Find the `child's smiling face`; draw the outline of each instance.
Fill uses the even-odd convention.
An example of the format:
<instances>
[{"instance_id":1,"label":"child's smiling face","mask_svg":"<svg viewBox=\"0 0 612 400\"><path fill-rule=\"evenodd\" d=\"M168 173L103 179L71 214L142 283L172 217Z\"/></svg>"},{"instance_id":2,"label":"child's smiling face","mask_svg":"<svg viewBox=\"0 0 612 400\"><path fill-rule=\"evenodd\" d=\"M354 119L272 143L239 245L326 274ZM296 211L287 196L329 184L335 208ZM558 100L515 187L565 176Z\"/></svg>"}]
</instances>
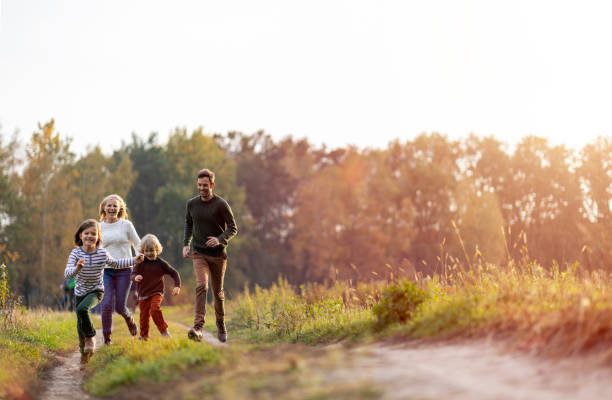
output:
<instances>
[{"instance_id":1,"label":"child's smiling face","mask_svg":"<svg viewBox=\"0 0 612 400\"><path fill-rule=\"evenodd\" d=\"M151 247L146 247L148 248L143 249L143 253L145 257L149 260L156 260L158 254L155 248Z\"/></svg>"},{"instance_id":2,"label":"child's smiling face","mask_svg":"<svg viewBox=\"0 0 612 400\"><path fill-rule=\"evenodd\" d=\"M84 247L89 247L87 248L95 247L96 243L98 239L98 231L96 226L92 226L83 230L80 234L80 238L82 242Z\"/></svg>"}]
</instances>

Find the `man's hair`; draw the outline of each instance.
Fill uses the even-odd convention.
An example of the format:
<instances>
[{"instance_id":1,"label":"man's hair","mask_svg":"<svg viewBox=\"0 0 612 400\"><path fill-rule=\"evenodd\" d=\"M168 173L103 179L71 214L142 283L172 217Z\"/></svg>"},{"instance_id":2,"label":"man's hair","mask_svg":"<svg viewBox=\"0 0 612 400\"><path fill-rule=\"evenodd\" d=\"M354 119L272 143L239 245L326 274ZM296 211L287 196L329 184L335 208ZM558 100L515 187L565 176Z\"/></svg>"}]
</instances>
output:
<instances>
[{"instance_id":1,"label":"man's hair","mask_svg":"<svg viewBox=\"0 0 612 400\"><path fill-rule=\"evenodd\" d=\"M100 224L96 220L92 219L87 219L80 224L75 234L75 240L74 242L76 246L82 246L83 244L82 239L81 241L80 235L83 231L91 227L96 227L97 232L98 236L95 246L98 247L101 245L101 231Z\"/></svg>"},{"instance_id":2,"label":"man's hair","mask_svg":"<svg viewBox=\"0 0 612 400\"><path fill-rule=\"evenodd\" d=\"M144 252L145 249L150 248L154 249L158 255L162 252L163 248L159 240L155 235L151 234L147 234L141 239L139 251Z\"/></svg>"},{"instance_id":3,"label":"man's hair","mask_svg":"<svg viewBox=\"0 0 612 400\"><path fill-rule=\"evenodd\" d=\"M210 178L209 179L211 184L213 184L215 179L215 174L211 170L204 168L206 169L201 169L198 173L197 177L198 179L206 177Z\"/></svg>"}]
</instances>

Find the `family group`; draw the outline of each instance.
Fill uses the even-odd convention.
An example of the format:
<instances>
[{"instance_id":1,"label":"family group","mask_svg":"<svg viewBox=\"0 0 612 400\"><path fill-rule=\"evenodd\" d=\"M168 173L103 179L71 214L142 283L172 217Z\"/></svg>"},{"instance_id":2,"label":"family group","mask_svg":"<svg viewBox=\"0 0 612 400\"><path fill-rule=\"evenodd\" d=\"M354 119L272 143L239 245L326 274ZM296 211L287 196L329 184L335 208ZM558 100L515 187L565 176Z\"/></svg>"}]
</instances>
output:
<instances>
[{"instance_id":1,"label":"family group","mask_svg":"<svg viewBox=\"0 0 612 400\"><path fill-rule=\"evenodd\" d=\"M74 278L74 289L78 336L82 362L86 363L95 351L95 331L90 310L101 302L102 320L102 332L105 344L111 344L113 310L123 317L131 336L137 336L140 330L140 340L149 340L149 322L151 317L163 337L171 337L161 309L164 292L164 275L169 275L174 281L173 296L180 294L181 282L179 274L171 265L159 256L163 247L155 234L146 234L141 240L135 228L128 218L126 203L119 195L113 194L103 199L99 207L99 220L87 219L79 225L74 236L75 247L69 255L63 278ZM224 296L223 285L227 262L227 247L229 240L237 234L237 228L231 208L224 199L213 193L216 175L208 169L201 169L197 175L198 195L188 200L186 206L184 229L183 257L192 259L196 283L195 297L194 324L187 334L191 340L202 341L209 279L212 286L218 338L222 343L228 339L225 323ZM140 317L139 328L126 304L131 284L136 282ZM132 247L137 255L132 257Z\"/></svg>"}]
</instances>

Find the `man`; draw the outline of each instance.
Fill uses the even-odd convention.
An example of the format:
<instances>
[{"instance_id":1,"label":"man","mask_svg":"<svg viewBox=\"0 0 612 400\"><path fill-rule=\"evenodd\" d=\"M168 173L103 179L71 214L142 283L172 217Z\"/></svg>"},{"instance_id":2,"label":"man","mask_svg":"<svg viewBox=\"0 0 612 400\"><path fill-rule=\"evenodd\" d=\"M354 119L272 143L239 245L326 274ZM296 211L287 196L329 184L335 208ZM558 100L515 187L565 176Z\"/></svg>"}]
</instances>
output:
<instances>
[{"instance_id":1,"label":"man","mask_svg":"<svg viewBox=\"0 0 612 400\"><path fill-rule=\"evenodd\" d=\"M194 326L188 331L188 338L197 341L201 341L203 336L203 328L205 320L208 283L210 277L213 292L218 338L222 342L227 341L227 332L224 321L224 292L223 285L227 259L226 248L229 240L236 235L237 229L232 210L226 201L212 192L215 185L215 174L208 169L201 169L197 176L197 184L199 195L187 201L185 220L183 258L189 258L190 244L192 248L191 255L197 284L196 291Z\"/></svg>"}]
</instances>

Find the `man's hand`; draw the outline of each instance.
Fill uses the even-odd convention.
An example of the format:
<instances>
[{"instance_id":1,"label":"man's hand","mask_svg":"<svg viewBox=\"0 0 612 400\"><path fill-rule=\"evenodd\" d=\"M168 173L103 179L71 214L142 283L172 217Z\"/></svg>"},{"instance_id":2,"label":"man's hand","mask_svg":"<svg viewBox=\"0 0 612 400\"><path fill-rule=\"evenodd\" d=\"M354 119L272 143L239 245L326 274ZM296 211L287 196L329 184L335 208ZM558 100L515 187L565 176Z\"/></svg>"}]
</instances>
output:
<instances>
[{"instance_id":1,"label":"man's hand","mask_svg":"<svg viewBox=\"0 0 612 400\"><path fill-rule=\"evenodd\" d=\"M139 255L135 257L135 264L139 264L143 262L144 260L144 255L142 254L137 254Z\"/></svg>"},{"instance_id":2,"label":"man's hand","mask_svg":"<svg viewBox=\"0 0 612 400\"><path fill-rule=\"evenodd\" d=\"M173 296L177 296L180 292L180 287L174 287L172 292Z\"/></svg>"},{"instance_id":3,"label":"man's hand","mask_svg":"<svg viewBox=\"0 0 612 400\"><path fill-rule=\"evenodd\" d=\"M207 242L206 240L206 245L209 247L215 247L219 245L220 244L218 239L216 238L217 237L209 236Z\"/></svg>"},{"instance_id":4,"label":"man's hand","mask_svg":"<svg viewBox=\"0 0 612 400\"><path fill-rule=\"evenodd\" d=\"M134 277L134 281L137 282L138 282L142 281L143 277L142 275L137 275Z\"/></svg>"},{"instance_id":5,"label":"man's hand","mask_svg":"<svg viewBox=\"0 0 612 400\"><path fill-rule=\"evenodd\" d=\"M190 257L189 254L189 248L190 250L189 246L184 246L183 249L183 256L184 258L188 258Z\"/></svg>"}]
</instances>

